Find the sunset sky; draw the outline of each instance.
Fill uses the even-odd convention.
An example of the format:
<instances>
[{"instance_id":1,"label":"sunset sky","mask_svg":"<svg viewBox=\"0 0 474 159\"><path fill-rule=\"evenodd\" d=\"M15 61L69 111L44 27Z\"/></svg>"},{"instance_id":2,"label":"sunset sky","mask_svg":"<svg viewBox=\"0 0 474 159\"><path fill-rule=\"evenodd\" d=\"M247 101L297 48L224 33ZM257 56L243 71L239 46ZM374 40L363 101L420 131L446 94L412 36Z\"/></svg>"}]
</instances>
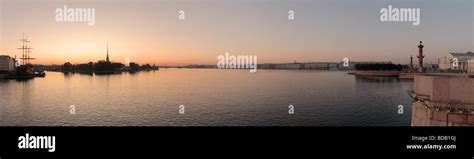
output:
<instances>
[{"instance_id":1,"label":"sunset sky","mask_svg":"<svg viewBox=\"0 0 474 159\"><path fill-rule=\"evenodd\" d=\"M42 64L61 64L65 62L80 63L105 59L106 47L108 42L111 60L124 63L124 58L130 58L133 62L163 65L217 64L217 56L227 53L235 55L258 55L258 63L279 62L341 61L345 56L355 61L390 61L398 63L408 63L409 56L417 53L417 46L420 39L424 43L427 63L435 62L449 52L461 52L474 51L473 36L473 0L403 0L399 1L387 0L329 0L325 1L285 0L188 0L181 1L161 0L89 0L82 1L42 0L0 0L0 53L18 57L21 52L16 48L21 47L20 39L24 32L31 41L32 55L37 58L33 63ZM415 26L408 22L380 22L380 9L389 5L400 8L411 8L416 7L421 9L421 25ZM76 8L95 8L95 25L90 26L85 22L56 22L55 17L55 10L65 6ZM184 10L186 19L182 21L178 20L178 10ZM295 20L288 20L288 10L295 10Z\"/></svg>"}]
</instances>

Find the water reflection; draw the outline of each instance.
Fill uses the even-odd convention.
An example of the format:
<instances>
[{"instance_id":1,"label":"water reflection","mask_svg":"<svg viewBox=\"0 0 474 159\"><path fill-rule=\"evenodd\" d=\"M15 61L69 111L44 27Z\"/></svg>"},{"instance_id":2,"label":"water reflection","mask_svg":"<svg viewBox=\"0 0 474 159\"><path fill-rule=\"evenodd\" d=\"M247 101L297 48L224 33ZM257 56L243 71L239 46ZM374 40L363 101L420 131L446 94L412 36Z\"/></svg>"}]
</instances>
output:
<instances>
[{"instance_id":1,"label":"water reflection","mask_svg":"<svg viewBox=\"0 0 474 159\"><path fill-rule=\"evenodd\" d=\"M396 107L400 104L409 106L410 100L405 91L413 86L411 82L404 82L391 78L362 78L349 75L345 72L331 71L266 70L259 70L257 74L250 73L246 70L186 69L163 69L158 71L104 75L50 72L45 78L36 78L25 82L9 81L0 81L0 98L4 99L0 107L0 125L100 125L123 126L183 126L187 125L200 126L212 125L217 126L268 126L272 125L291 126L410 126L410 113L401 116L396 114ZM186 115L179 115L177 109L179 105L186 105ZM294 106L296 111L295 115L288 117L288 108L290 104ZM69 105L76 105L76 115L69 115Z\"/></svg>"}]
</instances>

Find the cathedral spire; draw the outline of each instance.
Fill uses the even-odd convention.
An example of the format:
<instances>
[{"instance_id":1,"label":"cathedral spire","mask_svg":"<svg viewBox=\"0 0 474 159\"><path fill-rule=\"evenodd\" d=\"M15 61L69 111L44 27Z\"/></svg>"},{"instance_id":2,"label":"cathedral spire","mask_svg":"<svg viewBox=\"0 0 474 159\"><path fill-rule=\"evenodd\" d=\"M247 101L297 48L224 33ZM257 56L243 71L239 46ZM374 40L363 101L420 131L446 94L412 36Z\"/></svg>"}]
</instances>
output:
<instances>
[{"instance_id":1,"label":"cathedral spire","mask_svg":"<svg viewBox=\"0 0 474 159\"><path fill-rule=\"evenodd\" d=\"M109 57L108 44L107 42L107 51L106 62L110 62Z\"/></svg>"}]
</instances>

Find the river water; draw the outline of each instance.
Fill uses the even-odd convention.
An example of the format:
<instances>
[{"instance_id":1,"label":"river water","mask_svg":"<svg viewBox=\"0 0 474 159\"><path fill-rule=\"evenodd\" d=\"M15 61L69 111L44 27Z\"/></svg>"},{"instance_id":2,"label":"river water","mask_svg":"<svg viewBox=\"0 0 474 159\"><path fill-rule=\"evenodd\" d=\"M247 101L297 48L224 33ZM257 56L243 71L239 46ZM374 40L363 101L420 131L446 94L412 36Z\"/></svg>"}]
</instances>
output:
<instances>
[{"instance_id":1,"label":"river water","mask_svg":"<svg viewBox=\"0 0 474 159\"><path fill-rule=\"evenodd\" d=\"M260 70L256 73L251 73L247 70L189 69L162 69L158 71L141 72L133 74L126 73L110 75L65 74L57 72L48 72L46 77L24 81L0 80L0 126L7 126L410 126L411 118L411 100L406 91L412 89L413 82L400 80L396 78L368 78L356 77L341 71L272 70ZM399 105L403 105L403 114L399 114ZM292 106L294 114L290 114L290 104Z\"/></svg>"}]
</instances>

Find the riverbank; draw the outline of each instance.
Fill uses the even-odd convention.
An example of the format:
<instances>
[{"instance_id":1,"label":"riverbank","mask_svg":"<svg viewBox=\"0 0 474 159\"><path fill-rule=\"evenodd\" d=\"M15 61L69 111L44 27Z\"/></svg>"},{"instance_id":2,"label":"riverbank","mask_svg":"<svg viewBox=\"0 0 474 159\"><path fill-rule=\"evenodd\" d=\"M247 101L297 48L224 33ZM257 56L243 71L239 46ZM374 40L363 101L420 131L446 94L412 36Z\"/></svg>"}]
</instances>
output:
<instances>
[{"instance_id":1,"label":"riverbank","mask_svg":"<svg viewBox=\"0 0 474 159\"><path fill-rule=\"evenodd\" d=\"M412 80L413 80L416 73L412 72L393 71L392 71L357 71L348 73L349 74L357 76L363 76L380 77L398 77L399 79Z\"/></svg>"},{"instance_id":2,"label":"riverbank","mask_svg":"<svg viewBox=\"0 0 474 159\"><path fill-rule=\"evenodd\" d=\"M398 71L355 71L354 75L357 76L370 76L387 77L398 77L400 72Z\"/></svg>"}]
</instances>

